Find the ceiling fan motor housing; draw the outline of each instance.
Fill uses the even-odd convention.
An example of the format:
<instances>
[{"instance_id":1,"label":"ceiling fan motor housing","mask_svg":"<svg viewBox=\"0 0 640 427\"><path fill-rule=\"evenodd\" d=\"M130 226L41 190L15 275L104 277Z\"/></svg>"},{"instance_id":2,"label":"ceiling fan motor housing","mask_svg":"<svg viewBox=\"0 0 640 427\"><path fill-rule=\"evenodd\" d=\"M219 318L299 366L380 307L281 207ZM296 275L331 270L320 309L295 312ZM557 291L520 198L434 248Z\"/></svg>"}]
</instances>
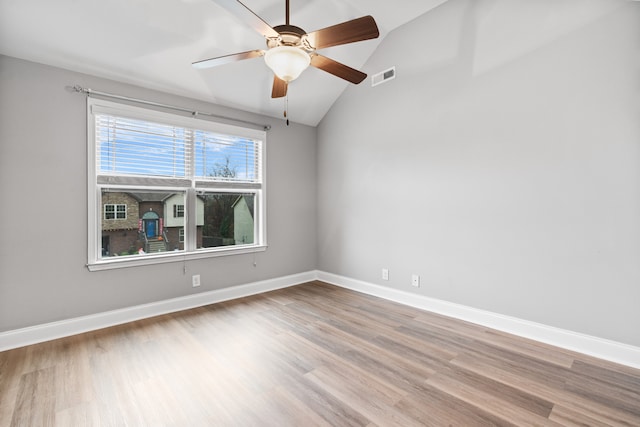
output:
<instances>
[{"instance_id":1,"label":"ceiling fan motor housing","mask_svg":"<svg viewBox=\"0 0 640 427\"><path fill-rule=\"evenodd\" d=\"M266 42L269 49L270 48L281 46L286 46L301 47L308 51L312 51L314 50L310 45L303 43L303 39L306 34L306 31L299 27L291 25L280 25L273 28L281 35L277 38L267 38Z\"/></svg>"}]
</instances>

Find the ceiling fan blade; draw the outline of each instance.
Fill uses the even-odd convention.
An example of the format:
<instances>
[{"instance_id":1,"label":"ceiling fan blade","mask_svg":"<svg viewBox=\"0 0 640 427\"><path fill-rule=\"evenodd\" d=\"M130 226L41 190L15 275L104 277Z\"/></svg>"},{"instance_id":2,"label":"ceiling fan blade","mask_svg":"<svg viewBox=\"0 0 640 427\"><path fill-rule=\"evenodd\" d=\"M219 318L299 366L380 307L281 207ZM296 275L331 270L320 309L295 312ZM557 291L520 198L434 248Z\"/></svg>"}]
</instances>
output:
<instances>
[{"instance_id":1,"label":"ceiling fan blade","mask_svg":"<svg viewBox=\"0 0 640 427\"><path fill-rule=\"evenodd\" d=\"M213 0L214 2L228 11L244 22L266 38L271 38L278 37L279 33L275 31L272 27L250 9L238 0Z\"/></svg>"},{"instance_id":2,"label":"ceiling fan blade","mask_svg":"<svg viewBox=\"0 0 640 427\"><path fill-rule=\"evenodd\" d=\"M309 33L304 37L311 47L318 49L372 39L379 37L379 31L376 23L372 15L359 18Z\"/></svg>"},{"instance_id":3,"label":"ceiling fan blade","mask_svg":"<svg viewBox=\"0 0 640 427\"><path fill-rule=\"evenodd\" d=\"M252 58L259 57L264 55L264 51L260 50L254 50L250 51L239 53L222 56L203 60L192 63L192 67L202 69L226 64Z\"/></svg>"},{"instance_id":4,"label":"ceiling fan blade","mask_svg":"<svg viewBox=\"0 0 640 427\"><path fill-rule=\"evenodd\" d=\"M280 98L286 96L288 87L288 83L274 75L274 78L272 92L272 98Z\"/></svg>"},{"instance_id":5,"label":"ceiling fan blade","mask_svg":"<svg viewBox=\"0 0 640 427\"><path fill-rule=\"evenodd\" d=\"M355 84L361 83L367 76L367 74L324 56L316 54L311 54L311 65L317 68Z\"/></svg>"}]
</instances>

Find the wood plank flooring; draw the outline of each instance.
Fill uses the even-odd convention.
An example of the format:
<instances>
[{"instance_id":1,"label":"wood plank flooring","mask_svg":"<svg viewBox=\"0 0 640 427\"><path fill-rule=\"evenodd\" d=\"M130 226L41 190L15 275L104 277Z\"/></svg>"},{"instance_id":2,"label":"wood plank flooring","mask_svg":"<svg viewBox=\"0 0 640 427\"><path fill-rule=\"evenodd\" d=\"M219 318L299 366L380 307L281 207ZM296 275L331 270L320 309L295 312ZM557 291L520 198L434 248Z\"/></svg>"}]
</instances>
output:
<instances>
[{"instance_id":1,"label":"wood plank flooring","mask_svg":"<svg viewBox=\"0 0 640 427\"><path fill-rule=\"evenodd\" d=\"M141 321L0 353L0 426L404 426L640 426L640 371L589 357L322 283L313 282L290 288Z\"/></svg>"}]
</instances>

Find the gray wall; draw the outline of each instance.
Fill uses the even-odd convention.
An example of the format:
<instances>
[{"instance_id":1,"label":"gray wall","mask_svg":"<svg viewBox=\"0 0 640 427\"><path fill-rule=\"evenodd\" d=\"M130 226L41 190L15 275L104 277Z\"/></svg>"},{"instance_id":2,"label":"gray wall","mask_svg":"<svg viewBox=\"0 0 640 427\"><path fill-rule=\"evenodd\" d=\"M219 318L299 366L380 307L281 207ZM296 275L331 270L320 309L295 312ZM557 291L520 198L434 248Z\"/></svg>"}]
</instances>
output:
<instances>
[{"instance_id":1,"label":"gray wall","mask_svg":"<svg viewBox=\"0 0 640 427\"><path fill-rule=\"evenodd\" d=\"M313 270L316 264L316 128L292 124L288 128L280 121L160 93L4 56L0 56L0 244L0 331L8 330L171 298ZM230 256L187 262L187 274L183 276L183 263L174 263L89 273L85 267L87 260L86 97L65 90L65 86L77 84L99 90L207 111L273 125L267 136L268 250L256 255L257 267L253 266L253 255ZM192 274L201 274L202 287L193 290L190 282Z\"/></svg>"},{"instance_id":2,"label":"gray wall","mask_svg":"<svg viewBox=\"0 0 640 427\"><path fill-rule=\"evenodd\" d=\"M349 89L330 111L318 128L318 270L634 345L640 346L640 61L640 2L552 0L452 0L388 35L365 68L370 74L397 65L397 78L373 89L368 82ZM410 286L412 272L422 276L419 290ZM390 268L390 281L381 281L381 268Z\"/></svg>"},{"instance_id":3,"label":"gray wall","mask_svg":"<svg viewBox=\"0 0 640 427\"><path fill-rule=\"evenodd\" d=\"M317 129L296 125L286 128L281 121L37 64L0 56L0 331L4 331L312 270L320 270L639 346L640 302L640 67L640 3L609 0L451 0L430 13L389 34L365 68L372 73L396 64L399 78L372 89L367 82L348 89ZM73 84L274 124L268 135L268 251L253 256L243 255L188 262L185 276L179 263L89 273L86 269L86 117L84 97L63 89ZM202 288L192 289L190 274L202 275ZM412 272L422 276L420 289L409 286ZM380 280L381 268L390 268L390 282Z\"/></svg>"}]
</instances>

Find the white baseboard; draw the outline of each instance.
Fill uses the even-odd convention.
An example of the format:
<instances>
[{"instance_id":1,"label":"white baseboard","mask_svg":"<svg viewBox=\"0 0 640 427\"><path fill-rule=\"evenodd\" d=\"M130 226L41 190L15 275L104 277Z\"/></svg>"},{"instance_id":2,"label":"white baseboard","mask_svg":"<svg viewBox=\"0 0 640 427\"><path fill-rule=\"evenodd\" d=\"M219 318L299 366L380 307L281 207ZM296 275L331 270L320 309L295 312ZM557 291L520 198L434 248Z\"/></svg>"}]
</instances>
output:
<instances>
[{"instance_id":1,"label":"white baseboard","mask_svg":"<svg viewBox=\"0 0 640 427\"><path fill-rule=\"evenodd\" d=\"M317 280L421 309L459 319L548 344L635 368L640 369L640 348L617 342L566 330L491 312L390 288L377 285L334 274L318 271Z\"/></svg>"},{"instance_id":2,"label":"white baseboard","mask_svg":"<svg viewBox=\"0 0 640 427\"><path fill-rule=\"evenodd\" d=\"M108 327L155 316L179 311L243 297L283 288L315 280L317 276L316 271L312 271L268 280L185 296L167 300L75 318L4 332L0 333L0 351L7 350Z\"/></svg>"},{"instance_id":3,"label":"white baseboard","mask_svg":"<svg viewBox=\"0 0 640 427\"><path fill-rule=\"evenodd\" d=\"M319 280L338 286L473 323L570 350L640 369L640 348L625 344L495 313L365 282L342 276L320 271L306 272L177 298L29 327L0 333L0 351L7 350L151 317L230 300L288 287L315 280Z\"/></svg>"}]
</instances>

